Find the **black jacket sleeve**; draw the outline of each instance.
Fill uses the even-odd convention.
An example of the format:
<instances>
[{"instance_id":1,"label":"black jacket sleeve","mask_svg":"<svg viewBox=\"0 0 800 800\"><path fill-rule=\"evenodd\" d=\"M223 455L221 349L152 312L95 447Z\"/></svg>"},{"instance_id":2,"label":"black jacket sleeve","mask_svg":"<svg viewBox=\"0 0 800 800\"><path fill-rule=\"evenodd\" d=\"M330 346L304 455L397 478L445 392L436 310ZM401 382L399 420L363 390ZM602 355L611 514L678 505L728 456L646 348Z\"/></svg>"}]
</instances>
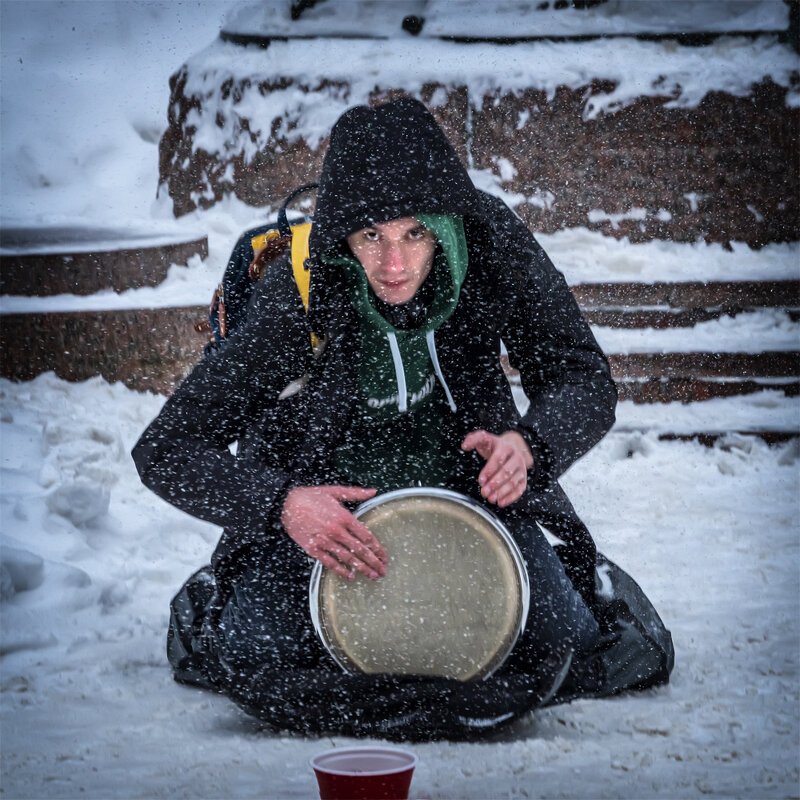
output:
<instances>
[{"instance_id":1,"label":"black jacket sleeve","mask_svg":"<svg viewBox=\"0 0 800 800\"><path fill-rule=\"evenodd\" d=\"M613 425L617 394L608 363L587 324L562 274L557 271L544 251L526 230L527 246L516 252L525 260L519 262L518 277L523 284L502 334L511 365L519 370L523 388L531 403L518 428L530 445L537 462L535 484L542 486L556 479L573 463L595 445Z\"/></svg>"},{"instance_id":2,"label":"black jacket sleeve","mask_svg":"<svg viewBox=\"0 0 800 800\"><path fill-rule=\"evenodd\" d=\"M292 334L299 328L296 311L291 303L283 302L279 292L267 281L262 281L258 288L247 322L228 339L217 352L210 353L195 368L169 399L134 447L132 455L143 483L161 497L187 513L223 527L262 528L285 490L289 477L274 460L235 457L229 446L241 438L249 427L256 424L269 403L277 402L278 395L287 384L303 372L303 347Z\"/></svg>"}]
</instances>

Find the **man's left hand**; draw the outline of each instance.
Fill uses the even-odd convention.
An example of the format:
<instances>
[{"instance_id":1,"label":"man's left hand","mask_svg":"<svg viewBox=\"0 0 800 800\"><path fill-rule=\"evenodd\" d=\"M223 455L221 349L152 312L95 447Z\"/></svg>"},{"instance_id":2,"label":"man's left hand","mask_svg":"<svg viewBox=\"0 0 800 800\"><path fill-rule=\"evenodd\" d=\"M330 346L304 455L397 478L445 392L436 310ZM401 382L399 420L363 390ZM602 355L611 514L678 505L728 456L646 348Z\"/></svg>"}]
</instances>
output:
<instances>
[{"instance_id":1,"label":"man's left hand","mask_svg":"<svg viewBox=\"0 0 800 800\"><path fill-rule=\"evenodd\" d=\"M514 431L508 431L498 436L479 429L467 435L461 445L464 451L476 450L487 462L479 476L482 496L499 507L505 507L513 503L521 497L527 486L527 471L535 463L528 445L520 434Z\"/></svg>"}]
</instances>

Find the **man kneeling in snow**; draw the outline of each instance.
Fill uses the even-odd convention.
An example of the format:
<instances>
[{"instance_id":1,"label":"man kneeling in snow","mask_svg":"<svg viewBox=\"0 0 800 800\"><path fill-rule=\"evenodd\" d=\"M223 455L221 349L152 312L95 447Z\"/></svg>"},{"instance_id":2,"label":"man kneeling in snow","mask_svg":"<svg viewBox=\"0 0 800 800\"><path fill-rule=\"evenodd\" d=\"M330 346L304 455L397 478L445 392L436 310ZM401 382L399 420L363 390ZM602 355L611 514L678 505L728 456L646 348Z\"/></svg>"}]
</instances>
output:
<instances>
[{"instance_id":1,"label":"man kneeling in snow","mask_svg":"<svg viewBox=\"0 0 800 800\"><path fill-rule=\"evenodd\" d=\"M557 477L600 440L613 424L616 393L608 365L565 283L523 223L499 200L476 189L442 131L422 104L407 97L375 108L356 107L334 125L323 167L310 241L310 302L305 313L287 260L271 266L259 284L245 325L194 368L132 451L143 482L171 504L225 528L208 569L189 582L173 604L172 659L177 678L215 686L270 724L302 731L415 738L464 737L486 732L546 701L607 694L666 682L673 662L670 636L635 583L602 557L560 486ZM468 683L420 676L344 674L328 656L312 625L306 597L314 558L342 576L380 580L392 566L380 542L346 507L382 492L411 486L445 487L489 505L517 540L530 576L530 611L525 629L503 667L488 680ZM531 404L520 418L499 359L502 339ZM614 599L596 593L596 565L603 562L614 583ZM552 548L538 525L542 524L566 544ZM310 331L321 342L312 353Z\"/></svg>"}]
</instances>

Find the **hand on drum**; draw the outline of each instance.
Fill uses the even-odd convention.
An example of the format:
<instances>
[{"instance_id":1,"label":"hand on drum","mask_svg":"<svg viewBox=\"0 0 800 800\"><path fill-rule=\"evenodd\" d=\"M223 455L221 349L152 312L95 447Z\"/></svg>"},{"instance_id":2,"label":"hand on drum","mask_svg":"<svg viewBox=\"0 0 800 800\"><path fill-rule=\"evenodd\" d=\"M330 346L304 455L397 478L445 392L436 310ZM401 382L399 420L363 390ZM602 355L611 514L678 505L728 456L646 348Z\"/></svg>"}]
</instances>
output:
<instances>
[{"instance_id":1,"label":"hand on drum","mask_svg":"<svg viewBox=\"0 0 800 800\"><path fill-rule=\"evenodd\" d=\"M372 579L376 579L386 574L387 554L367 527L360 522L341 503L350 501L361 502L374 496L376 490L334 485L296 487L289 491L283 506L281 521L289 536L309 555L344 578L353 580L357 571Z\"/></svg>"},{"instance_id":2,"label":"hand on drum","mask_svg":"<svg viewBox=\"0 0 800 800\"><path fill-rule=\"evenodd\" d=\"M479 429L467 435L461 445L464 451L476 450L487 462L479 476L482 496L499 507L505 507L513 503L521 497L527 486L527 471L535 463L529 447L520 434L514 431L508 431L498 436Z\"/></svg>"}]
</instances>

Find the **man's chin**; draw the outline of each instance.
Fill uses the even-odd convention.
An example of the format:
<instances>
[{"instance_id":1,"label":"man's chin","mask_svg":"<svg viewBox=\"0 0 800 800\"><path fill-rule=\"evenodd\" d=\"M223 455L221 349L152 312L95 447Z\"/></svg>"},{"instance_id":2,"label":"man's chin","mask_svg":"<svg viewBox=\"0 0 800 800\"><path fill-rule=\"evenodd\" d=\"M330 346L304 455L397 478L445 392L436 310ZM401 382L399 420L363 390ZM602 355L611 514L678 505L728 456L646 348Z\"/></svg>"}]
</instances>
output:
<instances>
[{"instance_id":1,"label":"man's chin","mask_svg":"<svg viewBox=\"0 0 800 800\"><path fill-rule=\"evenodd\" d=\"M407 302L413 298L413 293L407 287L388 288L384 287L378 296L384 303L391 305L401 305Z\"/></svg>"}]
</instances>

